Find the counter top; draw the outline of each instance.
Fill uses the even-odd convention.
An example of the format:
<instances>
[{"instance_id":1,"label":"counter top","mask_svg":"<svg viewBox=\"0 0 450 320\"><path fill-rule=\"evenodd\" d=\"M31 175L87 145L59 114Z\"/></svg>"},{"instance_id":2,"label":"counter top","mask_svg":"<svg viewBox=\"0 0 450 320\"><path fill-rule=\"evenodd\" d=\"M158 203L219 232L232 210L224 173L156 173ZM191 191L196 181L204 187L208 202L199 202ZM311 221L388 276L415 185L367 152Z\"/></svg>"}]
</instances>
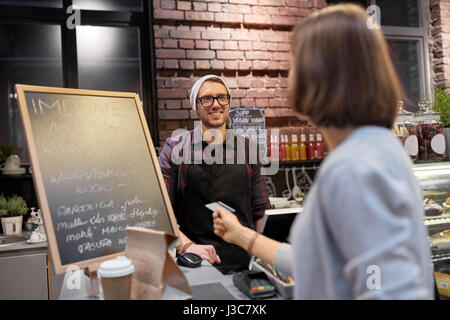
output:
<instances>
[{"instance_id":1,"label":"counter top","mask_svg":"<svg viewBox=\"0 0 450 320\"><path fill-rule=\"evenodd\" d=\"M7 253L13 253L20 252L26 250L47 249L47 242L45 242L35 243L31 244L24 240L25 241L18 242L14 244L4 246L0 246L0 254ZM21 235L25 237L29 238L31 232L22 232Z\"/></svg>"}]
</instances>

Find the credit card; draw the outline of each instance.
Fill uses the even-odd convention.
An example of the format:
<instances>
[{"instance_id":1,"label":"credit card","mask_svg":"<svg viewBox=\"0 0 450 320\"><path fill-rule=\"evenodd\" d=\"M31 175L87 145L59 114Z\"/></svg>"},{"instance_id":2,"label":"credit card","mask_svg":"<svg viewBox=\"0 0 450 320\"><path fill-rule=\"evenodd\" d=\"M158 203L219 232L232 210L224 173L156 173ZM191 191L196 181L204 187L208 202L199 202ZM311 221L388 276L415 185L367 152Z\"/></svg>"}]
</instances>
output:
<instances>
[{"instance_id":1,"label":"credit card","mask_svg":"<svg viewBox=\"0 0 450 320\"><path fill-rule=\"evenodd\" d=\"M234 209L227 205L222 202L218 201L219 202L215 202L208 204L206 204L205 207L206 207L212 211L215 212L218 206L219 206L229 211L234 213L235 211Z\"/></svg>"}]
</instances>

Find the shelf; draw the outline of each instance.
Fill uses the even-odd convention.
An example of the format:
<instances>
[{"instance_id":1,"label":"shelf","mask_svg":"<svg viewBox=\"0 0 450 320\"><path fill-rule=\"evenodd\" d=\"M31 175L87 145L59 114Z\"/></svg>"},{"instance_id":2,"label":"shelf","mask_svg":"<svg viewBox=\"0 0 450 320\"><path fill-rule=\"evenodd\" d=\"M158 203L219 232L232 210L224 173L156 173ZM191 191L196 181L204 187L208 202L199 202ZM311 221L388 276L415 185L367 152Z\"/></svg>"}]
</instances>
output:
<instances>
[{"instance_id":1,"label":"shelf","mask_svg":"<svg viewBox=\"0 0 450 320\"><path fill-rule=\"evenodd\" d=\"M26 174L12 175L6 175L0 174L0 180L4 180L19 179L32 179L32 175L27 173Z\"/></svg>"},{"instance_id":2,"label":"shelf","mask_svg":"<svg viewBox=\"0 0 450 320\"><path fill-rule=\"evenodd\" d=\"M289 167L300 166L311 165L315 165L319 166L323 160L324 159L316 159L312 160L304 160L284 161L277 161L280 167ZM272 164L270 163L266 165L264 165L264 167L268 167Z\"/></svg>"}]
</instances>

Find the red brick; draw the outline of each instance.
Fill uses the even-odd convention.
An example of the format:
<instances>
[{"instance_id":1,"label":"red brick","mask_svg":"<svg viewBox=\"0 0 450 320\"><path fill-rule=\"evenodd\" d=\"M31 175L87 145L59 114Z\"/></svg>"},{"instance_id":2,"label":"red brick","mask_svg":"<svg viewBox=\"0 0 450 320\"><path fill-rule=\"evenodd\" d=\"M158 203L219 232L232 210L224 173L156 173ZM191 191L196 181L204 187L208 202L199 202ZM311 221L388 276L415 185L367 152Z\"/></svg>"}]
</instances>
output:
<instances>
[{"instance_id":1,"label":"red brick","mask_svg":"<svg viewBox=\"0 0 450 320\"><path fill-rule=\"evenodd\" d=\"M240 103L241 105L241 107L251 107L249 108L255 107L255 100L253 99L241 99Z\"/></svg>"},{"instance_id":2,"label":"red brick","mask_svg":"<svg viewBox=\"0 0 450 320\"><path fill-rule=\"evenodd\" d=\"M202 2L193 2L194 11L207 11L207 4Z\"/></svg>"},{"instance_id":3,"label":"red brick","mask_svg":"<svg viewBox=\"0 0 450 320\"><path fill-rule=\"evenodd\" d=\"M211 60L210 63L212 69L219 70L223 70L225 68L224 65L224 61L222 60Z\"/></svg>"},{"instance_id":4,"label":"red brick","mask_svg":"<svg viewBox=\"0 0 450 320\"><path fill-rule=\"evenodd\" d=\"M224 13L215 13L215 21L221 23L242 23L243 21L243 16L242 14Z\"/></svg>"},{"instance_id":5,"label":"red brick","mask_svg":"<svg viewBox=\"0 0 450 320\"><path fill-rule=\"evenodd\" d=\"M284 33L280 32L262 32L260 36L260 40L262 41L273 42L285 42L285 37Z\"/></svg>"},{"instance_id":6,"label":"red brick","mask_svg":"<svg viewBox=\"0 0 450 320\"><path fill-rule=\"evenodd\" d=\"M169 29L165 27L156 26L156 24L153 29L154 29L154 37L157 38L169 38Z\"/></svg>"},{"instance_id":7,"label":"red brick","mask_svg":"<svg viewBox=\"0 0 450 320\"><path fill-rule=\"evenodd\" d=\"M225 41L224 44L224 49L227 50L237 50L238 48L238 42L236 41Z\"/></svg>"},{"instance_id":8,"label":"red brick","mask_svg":"<svg viewBox=\"0 0 450 320\"><path fill-rule=\"evenodd\" d=\"M191 2L187 1L178 1L177 4L177 9L180 10L186 11L191 10Z\"/></svg>"},{"instance_id":9,"label":"red brick","mask_svg":"<svg viewBox=\"0 0 450 320\"><path fill-rule=\"evenodd\" d=\"M247 90L247 97L252 98L273 98L275 95L275 90L273 89L251 89Z\"/></svg>"},{"instance_id":10,"label":"red brick","mask_svg":"<svg viewBox=\"0 0 450 320\"><path fill-rule=\"evenodd\" d=\"M180 88L191 89L193 83L192 79L188 78L174 78L176 79L171 78L170 80L175 88Z\"/></svg>"},{"instance_id":11,"label":"red brick","mask_svg":"<svg viewBox=\"0 0 450 320\"><path fill-rule=\"evenodd\" d=\"M181 59L180 64L181 69L186 70L194 70L194 62L191 60L182 60Z\"/></svg>"},{"instance_id":12,"label":"red brick","mask_svg":"<svg viewBox=\"0 0 450 320\"><path fill-rule=\"evenodd\" d=\"M197 60L196 59L195 64L196 69L208 69L212 68L210 66L210 62L207 60Z\"/></svg>"},{"instance_id":13,"label":"red brick","mask_svg":"<svg viewBox=\"0 0 450 320\"><path fill-rule=\"evenodd\" d=\"M201 35L202 39L211 40L229 40L230 38L230 33L226 31L224 31L211 29L208 31L201 32Z\"/></svg>"},{"instance_id":14,"label":"red brick","mask_svg":"<svg viewBox=\"0 0 450 320\"><path fill-rule=\"evenodd\" d=\"M181 109L181 100L167 100L165 104L166 105L166 109Z\"/></svg>"},{"instance_id":15,"label":"red brick","mask_svg":"<svg viewBox=\"0 0 450 320\"><path fill-rule=\"evenodd\" d=\"M168 10L158 9L154 9L153 11L153 15L155 19L174 20L184 20L184 12L182 11Z\"/></svg>"},{"instance_id":16,"label":"red brick","mask_svg":"<svg viewBox=\"0 0 450 320\"><path fill-rule=\"evenodd\" d=\"M289 96L289 90L287 89L276 89L275 92L275 96L278 97L285 97Z\"/></svg>"},{"instance_id":17,"label":"red brick","mask_svg":"<svg viewBox=\"0 0 450 320\"><path fill-rule=\"evenodd\" d=\"M224 63L225 70L237 70L238 68L238 61L234 60L225 60Z\"/></svg>"},{"instance_id":18,"label":"red brick","mask_svg":"<svg viewBox=\"0 0 450 320\"><path fill-rule=\"evenodd\" d=\"M243 52L239 51L224 51L218 50L217 53L217 57L218 59L231 60L238 60L242 59L244 55Z\"/></svg>"},{"instance_id":19,"label":"red brick","mask_svg":"<svg viewBox=\"0 0 450 320\"><path fill-rule=\"evenodd\" d=\"M222 11L225 13L244 13L244 11L249 9L251 13L251 7L249 6L244 6L249 8L244 10L243 5L240 6L232 4L224 4L222 7Z\"/></svg>"},{"instance_id":20,"label":"red brick","mask_svg":"<svg viewBox=\"0 0 450 320\"><path fill-rule=\"evenodd\" d=\"M264 86L267 88L275 88L280 86L280 79L276 78L271 79L271 78L267 79L264 79Z\"/></svg>"},{"instance_id":21,"label":"red brick","mask_svg":"<svg viewBox=\"0 0 450 320\"><path fill-rule=\"evenodd\" d=\"M251 86L252 78L238 78L237 83L238 83L238 87L241 88L251 88Z\"/></svg>"},{"instance_id":22,"label":"red brick","mask_svg":"<svg viewBox=\"0 0 450 320\"><path fill-rule=\"evenodd\" d=\"M172 10L176 8L176 2L173 0L161 0L160 5L161 8L163 9L167 9Z\"/></svg>"},{"instance_id":23,"label":"red brick","mask_svg":"<svg viewBox=\"0 0 450 320\"><path fill-rule=\"evenodd\" d=\"M246 51L245 54L246 59L251 60L271 60L272 58L272 53L265 51Z\"/></svg>"},{"instance_id":24,"label":"red brick","mask_svg":"<svg viewBox=\"0 0 450 320\"><path fill-rule=\"evenodd\" d=\"M244 50L242 51L251 50L251 41L239 41L238 46L239 46L239 50Z\"/></svg>"},{"instance_id":25,"label":"red brick","mask_svg":"<svg viewBox=\"0 0 450 320\"><path fill-rule=\"evenodd\" d=\"M252 5L256 5L258 1L259 0L229 0L229 3L232 4L241 4Z\"/></svg>"},{"instance_id":26,"label":"red brick","mask_svg":"<svg viewBox=\"0 0 450 320\"><path fill-rule=\"evenodd\" d=\"M276 42L267 42L266 45L266 49L269 51L278 51L278 43Z\"/></svg>"},{"instance_id":27,"label":"red brick","mask_svg":"<svg viewBox=\"0 0 450 320\"><path fill-rule=\"evenodd\" d=\"M252 61L242 60L240 60L239 63L239 70L249 70L251 69L253 65Z\"/></svg>"},{"instance_id":28,"label":"red brick","mask_svg":"<svg viewBox=\"0 0 450 320\"><path fill-rule=\"evenodd\" d=\"M183 49L193 49L194 47L194 40L180 40L179 43L180 48Z\"/></svg>"},{"instance_id":29,"label":"red brick","mask_svg":"<svg viewBox=\"0 0 450 320\"><path fill-rule=\"evenodd\" d=\"M160 8L161 5L160 4L161 0L153 0L153 8L155 9Z\"/></svg>"},{"instance_id":30,"label":"red brick","mask_svg":"<svg viewBox=\"0 0 450 320\"><path fill-rule=\"evenodd\" d=\"M178 69L179 67L179 65L178 60L171 59L167 59L165 60L164 61L164 68L167 69Z\"/></svg>"},{"instance_id":31,"label":"red brick","mask_svg":"<svg viewBox=\"0 0 450 320\"><path fill-rule=\"evenodd\" d=\"M208 21L214 21L214 13L207 12L203 12L193 11L195 12L190 11L186 11L185 17L186 15L186 20L197 21L203 21L201 22Z\"/></svg>"},{"instance_id":32,"label":"red brick","mask_svg":"<svg viewBox=\"0 0 450 320\"><path fill-rule=\"evenodd\" d=\"M267 15L258 15L250 14L252 15L246 14L244 16L244 23L247 24L267 25L271 24L271 17Z\"/></svg>"},{"instance_id":33,"label":"red brick","mask_svg":"<svg viewBox=\"0 0 450 320\"><path fill-rule=\"evenodd\" d=\"M195 43L195 48L198 49L209 49L209 41L205 40L196 40Z\"/></svg>"},{"instance_id":34,"label":"red brick","mask_svg":"<svg viewBox=\"0 0 450 320\"><path fill-rule=\"evenodd\" d=\"M254 79L251 84L252 88L263 88L265 87L264 82L264 80L262 79Z\"/></svg>"},{"instance_id":35,"label":"red brick","mask_svg":"<svg viewBox=\"0 0 450 320\"><path fill-rule=\"evenodd\" d=\"M158 114L159 119L188 119L189 117L189 111L187 110L160 110L159 109Z\"/></svg>"},{"instance_id":36,"label":"red brick","mask_svg":"<svg viewBox=\"0 0 450 320\"><path fill-rule=\"evenodd\" d=\"M200 39L201 34L199 31L185 30L173 30L171 31L170 32L170 36L171 38L180 39Z\"/></svg>"},{"instance_id":37,"label":"red brick","mask_svg":"<svg viewBox=\"0 0 450 320\"><path fill-rule=\"evenodd\" d=\"M208 3L208 11L211 12L221 12L222 10L222 5L219 3Z\"/></svg>"},{"instance_id":38,"label":"red brick","mask_svg":"<svg viewBox=\"0 0 450 320\"><path fill-rule=\"evenodd\" d=\"M289 98L272 98L274 99L270 99L269 104L270 102L270 107L289 107L291 106Z\"/></svg>"},{"instance_id":39,"label":"red brick","mask_svg":"<svg viewBox=\"0 0 450 320\"><path fill-rule=\"evenodd\" d=\"M240 89L230 89L230 93L233 98L245 98L246 96L246 90Z\"/></svg>"},{"instance_id":40,"label":"red brick","mask_svg":"<svg viewBox=\"0 0 450 320\"><path fill-rule=\"evenodd\" d=\"M264 107L269 107L269 100L267 99L255 99L255 103L256 107L261 107L266 108Z\"/></svg>"},{"instance_id":41,"label":"red brick","mask_svg":"<svg viewBox=\"0 0 450 320\"><path fill-rule=\"evenodd\" d=\"M155 64L157 69L162 69L163 65L163 60L159 59L156 59L156 63Z\"/></svg>"},{"instance_id":42,"label":"red brick","mask_svg":"<svg viewBox=\"0 0 450 320\"><path fill-rule=\"evenodd\" d=\"M278 43L278 50L281 51L290 51L291 47L290 43Z\"/></svg>"},{"instance_id":43,"label":"red brick","mask_svg":"<svg viewBox=\"0 0 450 320\"><path fill-rule=\"evenodd\" d=\"M166 99L179 98L177 99L187 98L187 90L185 89L157 89L157 95L158 99Z\"/></svg>"},{"instance_id":44,"label":"red brick","mask_svg":"<svg viewBox=\"0 0 450 320\"><path fill-rule=\"evenodd\" d=\"M173 49L157 49L155 50L156 54L156 57L159 58L181 58L185 58L185 50Z\"/></svg>"},{"instance_id":45,"label":"red brick","mask_svg":"<svg viewBox=\"0 0 450 320\"><path fill-rule=\"evenodd\" d=\"M273 108L275 109L269 108L265 108L267 109L264 109L265 116L266 118L283 117L294 117L296 116L296 112L293 109L289 108Z\"/></svg>"},{"instance_id":46,"label":"red brick","mask_svg":"<svg viewBox=\"0 0 450 320\"><path fill-rule=\"evenodd\" d=\"M237 99L232 97L231 102L231 108L239 108L241 107L240 100L241 99Z\"/></svg>"},{"instance_id":47,"label":"red brick","mask_svg":"<svg viewBox=\"0 0 450 320\"><path fill-rule=\"evenodd\" d=\"M300 21L301 20L297 17L283 16L275 16L275 15L271 17L272 19L272 24L278 26L293 26L299 23Z\"/></svg>"},{"instance_id":48,"label":"red brick","mask_svg":"<svg viewBox=\"0 0 450 320\"><path fill-rule=\"evenodd\" d=\"M284 1L276 0L258 0L258 5L267 6L282 6L284 5Z\"/></svg>"},{"instance_id":49,"label":"red brick","mask_svg":"<svg viewBox=\"0 0 450 320\"><path fill-rule=\"evenodd\" d=\"M215 41L210 41L210 49L219 50L224 49L224 41L218 40L213 40Z\"/></svg>"},{"instance_id":50,"label":"red brick","mask_svg":"<svg viewBox=\"0 0 450 320\"><path fill-rule=\"evenodd\" d=\"M258 41L252 41L252 49L255 50L265 50L266 46L266 42Z\"/></svg>"},{"instance_id":51,"label":"red brick","mask_svg":"<svg viewBox=\"0 0 450 320\"><path fill-rule=\"evenodd\" d=\"M163 39L163 40L162 44L163 48L177 48L178 46L178 41L174 39Z\"/></svg>"},{"instance_id":52,"label":"red brick","mask_svg":"<svg viewBox=\"0 0 450 320\"><path fill-rule=\"evenodd\" d=\"M187 58L190 59L214 59L215 57L215 52L210 50L187 50Z\"/></svg>"},{"instance_id":53,"label":"red brick","mask_svg":"<svg viewBox=\"0 0 450 320\"><path fill-rule=\"evenodd\" d=\"M240 30L242 31L237 31L231 32L231 39L234 40L243 40L250 41L255 40L253 34L250 33L246 30Z\"/></svg>"},{"instance_id":54,"label":"red brick","mask_svg":"<svg viewBox=\"0 0 450 320\"><path fill-rule=\"evenodd\" d=\"M155 48L161 48L162 46L162 40L160 39L154 39L154 44Z\"/></svg>"}]
</instances>

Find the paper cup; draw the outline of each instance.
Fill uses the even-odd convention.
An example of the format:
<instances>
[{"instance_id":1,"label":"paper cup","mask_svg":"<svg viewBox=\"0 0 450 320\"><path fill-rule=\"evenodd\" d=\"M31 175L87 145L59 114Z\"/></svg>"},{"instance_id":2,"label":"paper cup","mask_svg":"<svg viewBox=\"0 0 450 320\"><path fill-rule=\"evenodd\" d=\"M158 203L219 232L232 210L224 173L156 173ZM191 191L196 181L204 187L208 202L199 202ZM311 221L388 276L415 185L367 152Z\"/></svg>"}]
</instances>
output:
<instances>
[{"instance_id":1,"label":"paper cup","mask_svg":"<svg viewBox=\"0 0 450 320\"><path fill-rule=\"evenodd\" d=\"M123 256L120 256L115 259L104 261L97 272L101 280L101 283L105 300L130 300L132 276L135 270L134 266L130 260Z\"/></svg>"}]
</instances>

